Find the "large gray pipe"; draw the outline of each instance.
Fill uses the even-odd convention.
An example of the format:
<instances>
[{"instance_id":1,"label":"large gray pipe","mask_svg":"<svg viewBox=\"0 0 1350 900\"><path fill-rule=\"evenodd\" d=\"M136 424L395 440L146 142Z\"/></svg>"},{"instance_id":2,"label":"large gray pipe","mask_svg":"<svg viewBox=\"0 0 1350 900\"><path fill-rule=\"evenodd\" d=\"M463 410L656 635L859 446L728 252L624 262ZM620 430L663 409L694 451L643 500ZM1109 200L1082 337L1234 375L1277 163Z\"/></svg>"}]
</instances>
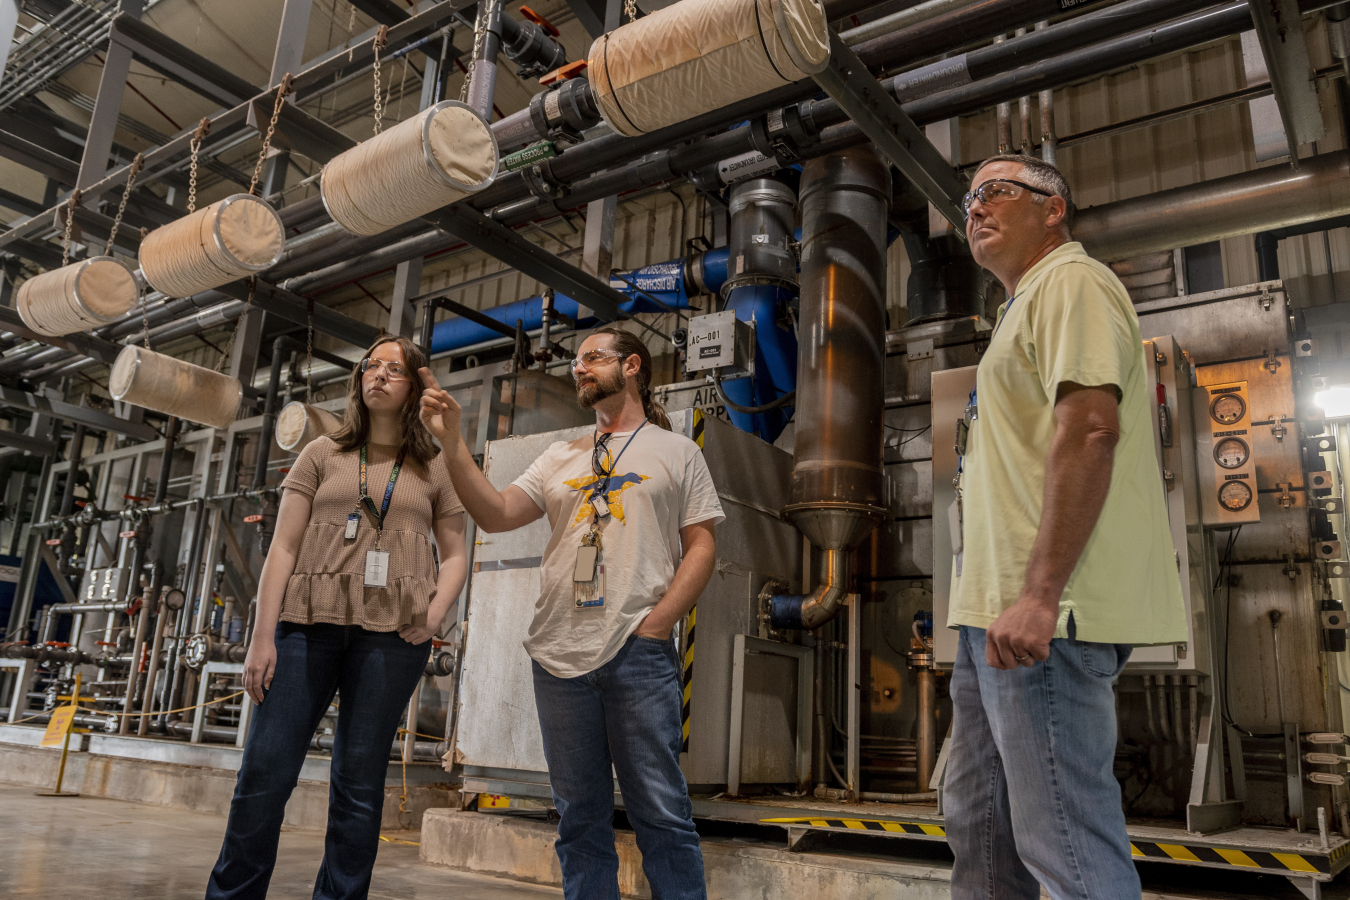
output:
<instances>
[{"instance_id":1,"label":"large gray pipe","mask_svg":"<svg viewBox=\"0 0 1350 900\"><path fill-rule=\"evenodd\" d=\"M1350 151L1344 150L1302 160L1297 171L1283 164L1081 210L1073 234L1096 259L1111 261L1272 229L1296 225L1350 213Z\"/></svg>"},{"instance_id":2,"label":"large gray pipe","mask_svg":"<svg viewBox=\"0 0 1350 900\"><path fill-rule=\"evenodd\" d=\"M822 582L812 596L774 598L774 627L813 628L833 618L849 590L850 553L884 516L883 450L885 293L887 212L890 199L889 166L871 145L863 145L811 160L804 167L801 190L802 232L797 420L790 500L784 511L815 547L828 552Z\"/></svg>"}]
</instances>

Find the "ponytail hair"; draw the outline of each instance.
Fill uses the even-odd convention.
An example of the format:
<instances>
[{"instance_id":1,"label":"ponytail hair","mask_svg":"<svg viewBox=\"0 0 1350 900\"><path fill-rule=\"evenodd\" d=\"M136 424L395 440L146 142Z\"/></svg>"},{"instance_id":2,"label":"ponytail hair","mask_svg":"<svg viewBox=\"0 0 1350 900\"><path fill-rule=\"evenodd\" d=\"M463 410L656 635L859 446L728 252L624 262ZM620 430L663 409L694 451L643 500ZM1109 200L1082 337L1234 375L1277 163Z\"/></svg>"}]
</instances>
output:
<instances>
[{"instance_id":1,"label":"ponytail hair","mask_svg":"<svg viewBox=\"0 0 1350 900\"><path fill-rule=\"evenodd\" d=\"M637 355L640 360L640 367L637 376L638 390L647 419L661 428L668 431L672 430L669 418L662 404L654 399L651 389L653 370L652 358L649 349L636 335L615 326L603 326L590 333L610 335L610 348L624 354L624 358L630 355Z\"/></svg>"}]
</instances>

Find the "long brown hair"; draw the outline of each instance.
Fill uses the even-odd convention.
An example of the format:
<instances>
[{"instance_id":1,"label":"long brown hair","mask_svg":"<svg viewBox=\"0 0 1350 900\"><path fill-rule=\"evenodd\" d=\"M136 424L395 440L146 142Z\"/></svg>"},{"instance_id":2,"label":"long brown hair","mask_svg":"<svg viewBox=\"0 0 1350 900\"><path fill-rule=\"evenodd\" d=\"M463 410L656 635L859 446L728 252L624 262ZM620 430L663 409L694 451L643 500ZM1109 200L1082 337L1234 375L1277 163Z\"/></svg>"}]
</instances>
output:
<instances>
[{"instance_id":1,"label":"long brown hair","mask_svg":"<svg viewBox=\"0 0 1350 900\"><path fill-rule=\"evenodd\" d=\"M399 452L406 459L424 467L436 457L438 451L430 434L419 419L421 393L418 370L428 365L427 358L418 345L406 337L384 334L363 354L361 361L368 359L377 347L386 343L396 343L402 352L405 364L413 378L409 394L403 405L400 418L401 443ZM362 375L358 361L349 378L347 403L342 424L330 437L342 451L356 450L368 442L370 429L370 415L362 394Z\"/></svg>"},{"instance_id":2,"label":"long brown hair","mask_svg":"<svg viewBox=\"0 0 1350 900\"><path fill-rule=\"evenodd\" d=\"M602 334L611 336L611 348L623 354L625 359L628 355L637 355L641 361L637 377L639 393L647 419L667 431L672 431L671 423L663 406L653 398L650 386L653 374L653 366L650 351L637 335L613 326L604 326L594 330L590 334Z\"/></svg>"}]
</instances>

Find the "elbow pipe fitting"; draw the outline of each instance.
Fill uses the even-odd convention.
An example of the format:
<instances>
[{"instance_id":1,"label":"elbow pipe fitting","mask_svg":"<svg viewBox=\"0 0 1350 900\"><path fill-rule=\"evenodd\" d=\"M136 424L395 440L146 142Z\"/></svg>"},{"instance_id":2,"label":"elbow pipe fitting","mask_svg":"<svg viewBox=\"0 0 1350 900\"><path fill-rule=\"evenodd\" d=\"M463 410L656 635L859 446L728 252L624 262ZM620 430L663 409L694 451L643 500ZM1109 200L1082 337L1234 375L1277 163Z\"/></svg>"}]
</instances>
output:
<instances>
[{"instance_id":1,"label":"elbow pipe fitting","mask_svg":"<svg viewBox=\"0 0 1350 900\"><path fill-rule=\"evenodd\" d=\"M850 551L842 550L826 550L825 578L810 595L775 595L770 602L770 619L774 629L814 630L837 616L848 594L851 580Z\"/></svg>"}]
</instances>

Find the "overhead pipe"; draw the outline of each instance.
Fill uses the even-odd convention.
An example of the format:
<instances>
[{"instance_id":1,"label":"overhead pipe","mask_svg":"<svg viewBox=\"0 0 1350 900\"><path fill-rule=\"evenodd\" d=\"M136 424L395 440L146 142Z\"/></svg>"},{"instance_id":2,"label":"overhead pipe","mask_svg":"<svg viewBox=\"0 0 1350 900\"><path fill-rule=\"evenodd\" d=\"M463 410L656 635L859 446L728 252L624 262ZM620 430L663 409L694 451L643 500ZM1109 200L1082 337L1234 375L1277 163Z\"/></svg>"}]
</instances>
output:
<instances>
[{"instance_id":1,"label":"overhead pipe","mask_svg":"<svg viewBox=\"0 0 1350 900\"><path fill-rule=\"evenodd\" d=\"M1284 228L1350 214L1350 150L1342 150L1301 160L1297 171L1287 166L1267 167L1078 211L1073 234L1096 259L1111 261L1267 230Z\"/></svg>"},{"instance_id":2,"label":"overhead pipe","mask_svg":"<svg viewBox=\"0 0 1350 900\"><path fill-rule=\"evenodd\" d=\"M783 511L815 547L827 552L823 582L810 597L773 598L770 609L774 628L814 628L834 617L851 588L850 553L885 516L882 460L884 385L878 375L884 363L887 212L891 198L889 166L870 145L851 148L806 163L801 188L802 232L797 420L789 503Z\"/></svg>"}]
</instances>

